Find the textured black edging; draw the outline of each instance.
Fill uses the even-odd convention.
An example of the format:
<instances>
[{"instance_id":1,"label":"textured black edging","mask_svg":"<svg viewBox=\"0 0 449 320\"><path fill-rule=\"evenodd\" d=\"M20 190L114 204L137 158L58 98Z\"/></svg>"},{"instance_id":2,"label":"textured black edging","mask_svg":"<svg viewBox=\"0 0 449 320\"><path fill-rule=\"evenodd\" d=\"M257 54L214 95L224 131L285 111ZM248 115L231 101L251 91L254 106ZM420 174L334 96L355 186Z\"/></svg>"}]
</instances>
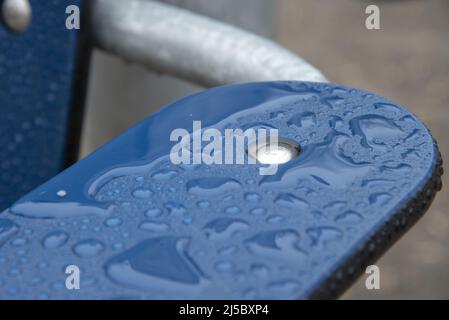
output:
<instances>
[{"instance_id":1,"label":"textured black edging","mask_svg":"<svg viewBox=\"0 0 449 320\"><path fill-rule=\"evenodd\" d=\"M359 276L365 272L367 266L372 264L377 260L407 231L418 221L427 210L432 202L437 192L441 190L442 186L442 182L441 178L443 174L442 159L436 141L434 143L437 156L436 162L430 178L425 184L406 205L401 208L384 226L358 249L353 256L348 259L332 276L323 281L316 290L309 295L307 299L337 299L346 289L350 287Z\"/></svg>"}]
</instances>

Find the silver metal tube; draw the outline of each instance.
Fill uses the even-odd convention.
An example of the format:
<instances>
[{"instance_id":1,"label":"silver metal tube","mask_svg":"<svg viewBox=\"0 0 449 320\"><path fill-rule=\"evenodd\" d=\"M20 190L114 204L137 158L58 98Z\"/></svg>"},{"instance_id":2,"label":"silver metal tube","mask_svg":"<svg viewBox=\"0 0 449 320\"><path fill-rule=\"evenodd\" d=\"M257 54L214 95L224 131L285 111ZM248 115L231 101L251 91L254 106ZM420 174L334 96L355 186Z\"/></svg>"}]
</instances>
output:
<instances>
[{"instance_id":1,"label":"silver metal tube","mask_svg":"<svg viewBox=\"0 0 449 320\"><path fill-rule=\"evenodd\" d=\"M172 75L207 87L233 83L275 80L297 80L321 82L327 81L321 72L293 53L269 40L221 22L169 5L153 1L135 0L91 0L90 20L94 44L99 48L117 55L127 60L145 65L155 71Z\"/></svg>"}]
</instances>

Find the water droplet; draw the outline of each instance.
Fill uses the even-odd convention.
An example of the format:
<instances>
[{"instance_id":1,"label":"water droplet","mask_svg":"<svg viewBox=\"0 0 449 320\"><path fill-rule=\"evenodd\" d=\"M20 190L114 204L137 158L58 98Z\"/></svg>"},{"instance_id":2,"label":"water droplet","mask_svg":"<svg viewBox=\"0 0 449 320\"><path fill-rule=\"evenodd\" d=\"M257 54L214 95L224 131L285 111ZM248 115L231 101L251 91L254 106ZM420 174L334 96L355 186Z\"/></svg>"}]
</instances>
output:
<instances>
[{"instance_id":1,"label":"water droplet","mask_svg":"<svg viewBox=\"0 0 449 320\"><path fill-rule=\"evenodd\" d=\"M70 202L21 202L14 204L10 210L13 214L33 219L53 219L94 215L102 217L110 215L114 207L110 206L106 209L99 206L85 205L80 203Z\"/></svg>"},{"instance_id":2,"label":"water droplet","mask_svg":"<svg viewBox=\"0 0 449 320\"><path fill-rule=\"evenodd\" d=\"M241 212L240 208L236 206L232 206L225 208L225 213L228 214L237 214Z\"/></svg>"},{"instance_id":3,"label":"water droplet","mask_svg":"<svg viewBox=\"0 0 449 320\"><path fill-rule=\"evenodd\" d=\"M222 248L218 249L218 251L217 251L219 255L230 255L238 251L238 247L234 245L229 245L231 246L226 246Z\"/></svg>"},{"instance_id":4,"label":"water droplet","mask_svg":"<svg viewBox=\"0 0 449 320\"><path fill-rule=\"evenodd\" d=\"M215 268L218 272L223 273L228 273L233 271L234 265L229 261L222 261L215 264Z\"/></svg>"},{"instance_id":5,"label":"water droplet","mask_svg":"<svg viewBox=\"0 0 449 320\"><path fill-rule=\"evenodd\" d=\"M288 208L295 209L306 209L309 207L309 203L305 200L288 193L282 193L277 196L275 200L275 204Z\"/></svg>"},{"instance_id":6,"label":"water droplet","mask_svg":"<svg viewBox=\"0 0 449 320\"><path fill-rule=\"evenodd\" d=\"M419 159L420 157L420 156L419 152L415 149L408 149L408 150L402 153L401 156L402 159L410 158L415 159Z\"/></svg>"},{"instance_id":7,"label":"water droplet","mask_svg":"<svg viewBox=\"0 0 449 320\"><path fill-rule=\"evenodd\" d=\"M209 207L210 206L210 202L205 200L201 200L203 201L198 201L197 204L198 207L204 209Z\"/></svg>"},{"instance_id":8,"label":"water droplet","mask_svg":"<svg viewBox=\"0 0 449 320\"><path fill-rule=\"evenodd\" d=\"M296 281L292 280L282 280L284 281L279 281L273 282L269 284L267 289L273 293L274 297L278 298L279 299L296 298L297 293L300 289L301 288L300 284Z\"/></svg>"},{"instance_id":9,"label":"water droplet","mask_svg":"<svg viewBox=\"0 0 449 320\"><path fill-rule=\"evenodd\" d=\"M307 179L325 186L345 188L354 181L366 175L375 166L370 163L364 162L356 162L350 157L345 155L341 146L347 141L348 137L340 133L333 131L321 143L315 144L310 144L303 147L301 156L296 159L298 159L278 168L277 174L269 176L265 176L262 180L261 185L273 188L281 187L294 186L301 179Z\"/></svg>"},{"instance_id":10,"label":"water droplet","mask_svg":"<svg viewBox=\"0 0 449 320\"><path fill-rule=\"evenodd\" d=\"M67 194L68 193L64 190L60 190L57 192L57 196L63 198L61 197L65 197Z\"/></svg>"},{"instance_id":11,"label":"water droplet","mask_svg":"<svg viewBox=\"0 0 449 320\"><path fill-rule=\"evenodd\" d=\"M177 171L168 169L164 169L154 173L152 176L153 179L161 181L166 180L168 180L176 176L178 173Z\"/></svg>"},{"instance_id":12,"label":"water droplet","mask_svg":"<svg viewBox=\"0 0 449 320\"><path fill-rule=\"evenodd\" d=\"M139 228L146 231L155 232L165 232L169 230L169 225L165 223L150 221L146 221L141 224L140 224Z\"/></svg>"},{"instance_id":13,"label":"water droplet","mask_svg":"<svg viewBox=\"0 0 449 320\"><path fill-rule=\"evenodd\" d=\"M111 228L113 228L117 227L121 225L123 221L119 218L115 217L111 218L110 218L106 220L105 221L105 225Z\"/></svg>"},{"instance_id":14,"label":"water droplet","mask_svg":"<svg viewBox=\"0 0 449 320\"><path fill-rule=\"evenodd\" d=\"M384 185L387 183L393 183L394 181L395 180L383 179L366 179L362 181L361 186L364 187L373 187L377 185Z\"/></svg>"},{"instance_id":15,"label":"water droplet","mask_svg":"<svg viewBox=\"0 0 449 320\"><path fill-rule=\"evenodd\" d=\"M277 224L282 222L286 219L285 218L279 215L272 215L268 217L267 216L267 220L266 218L267 223L272 224Z\"/></svg>"},{"instance_id":16,"label":"water droplet","mask_svg":"<svg viewBox=\"0 0 449 320\"><path fill-rule=\"evenodd\" d=\"M16 224L12 221L8 219L1 219L0 217L0 247L1 247L7 242L18 232L19 228L17 224Z\"/></svg>"},{"instance_id":17,"label":"water droplet","mask_svg":"<svg viewBox=\"0 0 449 320\"><path fill-rule=\"evenodd\" d=\"M294 126L300 128L310 128L316 125L316 117L315 113L311 112L305 112L298 114L289 119L287 123L288 126Z\"/></svg>"},{"instance_id":18,"label":"water droplet","mask_svg":"<svg viewBox=\"0 0 449 320\"><path fill-rule=\"evenodd\" d=\"M342 201L338 200L337 201L333 201L324 206L324 209L327 210L342 210L347 206L347 202L346 201Z\"/></svg>"},{"instance_id":19,"label":"water droplet","mask_svg":"<svg viewBox=\"0 0 449 320\"><path fill-rule=\"evenodd\" d=\"M350 224L359 222L364 219L363 218L362 215L352 210L349 210L337 215L334 220L338 223L346 223Z\"/></svg>"},{"instance_id":20,"label":"water droplet","mask_svg":"<svg viewBox=\"0 0 449 320\"><path fill-rule=\"evenodd\" d=\"M132 194L135 198L140 199L146 199L150 197L153 193L151 190L147 189L136 189Z\"/></svg>"},{"instance_id":21,"label":"water droplet","mask_svg":"<svg viewBox=\"0 0 449 320\"><path fill-rule=\"evenodd\" d=\"M244 290L242 294L243 299L248 300L253 300L257 299L259 295L257 290L253 288L249 288L249 289Z\"/></svg>"},{"instance_id":22,"label":"water droplet","mask_svg":"<svg viewBox=\"0 0 449 320\"><path fill-rule=\"evenodd\" d=\"M258 193L254 192L248 192L244 194L244 199L249 202L259 202L261 200L261 196Z\"/></svg>"},{"instance_id":23,"label":"water droplet","mask_svg":"<svg viewBox=\"0 0 449 320\"><path fill-rule=\"evenodd\" d=\"M185 225L189 225L193 223L193 218L190 216L183 218L183 220L182 220Z\"/></svg>"},{"instance_id":24,"label":"water droplet","mask_svg":"<svg viewBox=\"0 0 449 320\"><path fill-rule=\"evenodd\" d=\"M375 103L374 105L374 109L382 111L382 113L392 113L392 115L397 115L401 113L401 108L395 105L388 103Z\"/></svg>"},{"instance_id":25,"label":"water droplet","mask_svg":"<svg viewBox=\"0 0 449 320\"><path fill-rule=\"evenodd\" d=\"M264 208L258 207L253 209L250 212L250 214L257 216L265 214L266 210Z\"/></svg>"},{"instance_id":26,"label":"water droplet","mask_svg":"<svg viewBox=\"0 0 449 320\"><path fill-rule=\"evenodd\" d=\"M234 196L232 195L228 195L223 198L223 202L228 202L234 199Z\"/></svg>"},{"instance_id":27,"label":"water droplet","mask_svg":"<svg viewBox=\"0 0 449 320\"><path fill-rule=\"evenodd\" d=\"M387 164L380 167L380 171L383 173L384 172L399 174L408 174L411 168L413 168L409 165L404 163L397 164L389 163L385 163Z\"/></svg>"},{"instance_id":28,"label":"water droplet","mask_svg":"<svg viewBox=\"0 0 449 320\"><path fill-rule=\"evenodd\" d=\"M42 246L47 249L56 249L61 247L68 241L69 237L69 235L63 231L58 230L48 233L46 236L42 241Z\"/></svg>"},{"instance_id":29,"label":"water droplet","mask_svg":"<svg viewBox=\"0 0 449 320\"><path fill-rule=\"evenodd\" d=\"M254 263L256 264L251 265L250 270L252 274L259 278L265 278L269 275L269 271L268 267L263 264L259 263Z\"/></svg>"},{"instance_id":30,"label":"water droplet","mask_svg":"<svg viewBox=\"0 0 449 320\"><path fill-rule=\"evenodd\" d=\"M323 98L322 97L321 102L326 105L330 108L333 109L337 108L345 102L345 98L337 96L330 96L332 97Z\"/></svg>"},{"instance_id":31,"label":"water droplet","mask_svg":"<svg viewBox=\"0 0 449 320\"><path fill-rule=\"evenodd\" d=\"M97 240L93 239L86 239L88 240L83 240L79 242L73 246L73 252L78 256L82 258L91 258L97 256L104 251L105 247L103 243Z\"/></svg>"},{"instance_id":32,"label":"water droplet","mask_svg":"<svg viewBox=\"0 0 449 320\"><path fill-rule=\"evenodd\" d=\"M259 233L246 241L245 243L249 251L254 254L265 258L283 261L292 261L299 262L305 258L306 254L303 250L299 248L299 244L300 236L295 230L276 230L274 231L267 231Z\"/></svg>"},{"instance_id":33,"label":"water droplet","mask_svg":"<svg viewBox=\"0 0 449 320\"><path fill-rule=\"evenodd\" d=\"M244 219L228 218L219 218L212 221L205 225L203 229L207 237L213 240L221 240L226 239L232 237L236 233L248 229L249 227L248 223Z\"/></svg>"},{"instance_id":34,"label":"water droplet","mask_svg":"<svg viewBox=\"0 0 449 320\"><path fill-rule=\"evenodd\" d=\"M311 240L312 244L312 245L316 246L317 245L322 245L324 246L330 243L338 241L343 237L343 233L338 229L333 227L314 227L307 229L307 233Z\"/></svg>"},{"instance_id":35,"label":"water droplet","mask_svg":"<svg viewBox=\"0 0 449 320\"><path fill-rule=\"evenodd\" d=\"M13 268L9 270L8 275L13 277L17 277L17 276L21 275L22 272L21 271L19 268Z\"/></svg>"},{"instance_id":36,"label":"water droplet","mask_svg":"<svg viewBox=\"0 0 449 320\"><path fill-rule=\"evenodd\" d=\"M177 216L181 216L185 214L186 214L187 211L185 207L182 205L178 203L173 202L169 202L164 205L164 206L168 211L170 215Z\"/></svg>"},{"instance_id":37,"label":"water droplet","mask_svg":"<svg viewBox=\"0 0 449 320\"><path fill-rule=\"evenodd\" d=\"M114 257L107 262L105 268L107 276L114 282L127 287L143 290L147 293L159 294L160 298L166 294L172 299L179 298L188 295L193 298L202 291L204 287L208 284L208 281L194 261L188 254L187 249L190 240L186 238L168 237L159 237L145 240L124 252Z\"/></svg>"},{"instance_id":38,"label":"water droplet","mask_svg":"<svg viewBox=\"0 0 449 320\"><path fill-rule=\"evenodd\" d=\"M23 238L17 238L11 241L11 245L16 246L14 247L23 246L28 243L27 239Z\"/></svg>"},{"instance_id":39,"label":"water droplet","mask_svg":"<svg viewBox=\"0 0 449 320\"><path fill-rule=\"evenodd\" d=\"M150 208L145 212L145 216L149 218L153 218L158 217L162 215L162 210L158 208Z\"/></svg>"},{"instance_id":40,"label":"water droplet","mask_svg":"<svg viewBox=\"0 0 449 320\"><path fill-rule=\"evenodd\" d=\"M241 189L241 184L236 180L228 178L214 177L209 178L201 178L190 180L187 184L187 190L192 194L202 196L212 196L221 195L232 190Z\"/></svg>"},{"instance_id":41,"label":"water droplet","mask_svg":"<svg viewBox=\"0 0 449 320\"><path fill-rule=\"evenodd\" d=\"M286 113L285 111L274 111L276 112L271 112L270 115L270 119L280 119L285 117Z\"/></svg>"},{"instance_id":42,"label":"water droplet","mask_svg":"<svg viewBox=\"0 0 449 320\"><path fill-rule=\"evenodd\" d=\"M385 144L381 141L386 141L392 139L396 139L404 134L402 130L394 121L378 115L362 115L364 116L356 117L349 122L350 128L354 135L357 135L361 137L361 143L363 147L372 149L376 148L386 152Z\"/></svg>"},{"instance_id":43,"label":"water droplet","mask_svg":"<svg viewBox=\"0 0 449 320\"><path fill-rule=\"evenodd\" d=\"M376 204L385 205L392 199L392 195L388 193L382 192L381 193L377 193L370 195L369 200L370 204Z\"/></svg>"},{"instance_id":44,"label":"water droplet","mask_svg":"<svg viewBox=\"0 0 449 320\"><path fill-rule=\"evenodd\" d=\"M42 278L38 276L33 276L35 277L32 277L31 281L31 285L33 286L41 284L43 281L43 279Z\"/></svg>"},{"instance_id":45,"label":"water droplet","mask_svg":"<svg viewBox=\"0 0 449 320\"><path fill-rule=\"evenodd\" d=\"M335 130L342 130L344 127L345 122L344 122L342 118L337 116L332 116L329 122L330 127Z\"/></svg>"}]
</instances>

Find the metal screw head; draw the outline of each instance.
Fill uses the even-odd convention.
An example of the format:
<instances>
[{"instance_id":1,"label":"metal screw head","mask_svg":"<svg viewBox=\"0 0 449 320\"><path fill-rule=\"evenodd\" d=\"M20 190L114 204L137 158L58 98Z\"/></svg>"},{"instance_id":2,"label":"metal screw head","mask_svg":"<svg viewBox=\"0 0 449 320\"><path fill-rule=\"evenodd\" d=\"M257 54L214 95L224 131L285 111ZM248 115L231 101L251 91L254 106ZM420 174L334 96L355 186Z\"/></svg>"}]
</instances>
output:
<instances>
[{"instance_id":1,"label":"metal screw head","mask_svg":"<svg viewBox=\"0 0 449 320\"><path fill-rule=\"evenodd\" d=\"M15 32L23 32L27 29L31 22L32 11L31 6L28 0L4 0L1 8L3 20L10 29Z\"/></svg>"},{"instance_id":2,"label":"metal screw head","mask_svg":"<svg viewBox=\"0 0 449 320\"><path fill-rule=\"evenodd\" d=\"M249 146L248 151L248 155L262 164L283 164L288 162L292 160L298 156L300 152L299 145L290 139L280 138L277 144L273 145L268 142L260 144L255 142Z\"/></svg>"}]
</instances>

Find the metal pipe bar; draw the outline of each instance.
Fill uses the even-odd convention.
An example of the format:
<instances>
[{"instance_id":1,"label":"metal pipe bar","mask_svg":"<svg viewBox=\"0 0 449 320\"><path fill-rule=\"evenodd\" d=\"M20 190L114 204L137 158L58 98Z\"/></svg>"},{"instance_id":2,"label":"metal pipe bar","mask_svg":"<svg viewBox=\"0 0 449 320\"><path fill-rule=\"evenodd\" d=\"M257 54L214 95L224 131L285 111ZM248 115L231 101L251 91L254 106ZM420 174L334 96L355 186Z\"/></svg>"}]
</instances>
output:
<instances>
[{"instance_id":1,"label":"metal pipe bar","mask_svg":"<svg viewBox=\"0 0 449 320\"><path fill-rule=\"evenodd\" d=\"M321 72L293 53L272 41L224 23L169 5L153 1L133 0L91 0L90 20L94 45L101 49L115 54L131 62L139 63L155 71L172 75L208 87L233 83L278 80L298 80L320 82L327 82Z\"/></svg>"}]
</instances>

